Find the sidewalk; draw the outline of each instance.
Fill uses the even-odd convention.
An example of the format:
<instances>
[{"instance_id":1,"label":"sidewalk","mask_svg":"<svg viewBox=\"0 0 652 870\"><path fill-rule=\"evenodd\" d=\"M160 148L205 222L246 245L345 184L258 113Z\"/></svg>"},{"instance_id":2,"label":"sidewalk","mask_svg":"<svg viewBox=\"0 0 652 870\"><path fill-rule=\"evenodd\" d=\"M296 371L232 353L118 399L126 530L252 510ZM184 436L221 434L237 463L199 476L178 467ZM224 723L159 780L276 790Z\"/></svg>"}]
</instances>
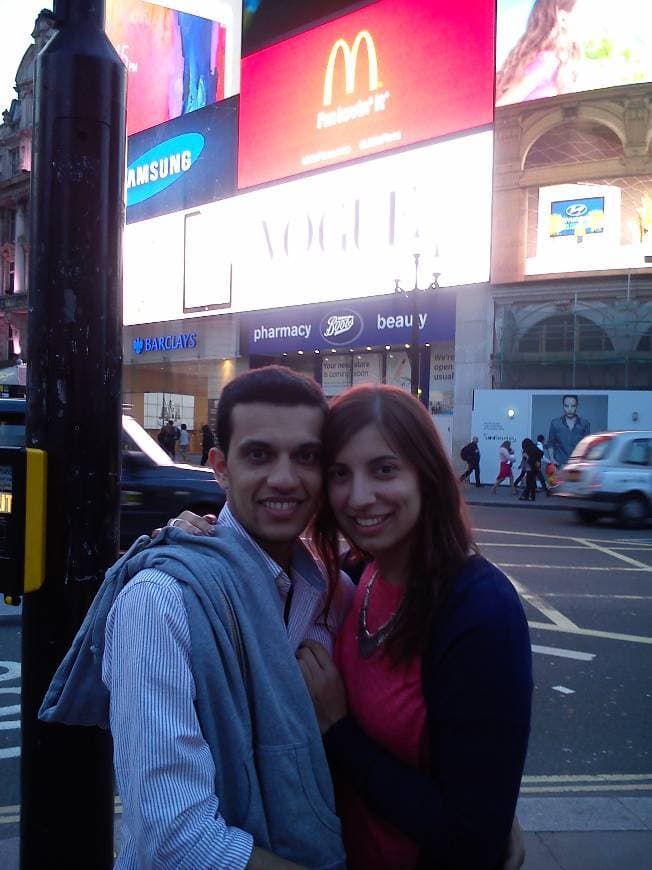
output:
<instances>
[{"instance_id":1,"label":"sidewalk","mask_svg":"<svg viewBox=\"0 0 652 870\"><path fill-rule=\"evenodd\" d=\"M524 796L519 799L517 813L524 832L526 855L523 870L652 870L652 797L547 797ZM5 870L18 870L19 844L17 826L12 825L12 836L0 841L0 866ZM119 833L121 815L115 815L116 843Z\"/></svg>"},{"instance_id":2,"label":"sidewalk","mask_svg":"<svg viewBox=\"0 0 652 870\"><path fill-rule=\"evenodd\" d=\"M537 490L535 502L521 501L519 497L523 494L523 488L518 489L518 495L512 495L508 484L504 483L498 487L496 493L492 493L493 482L489 484L482 484L479 488L473 484L469 485L466 481L460 484L462 493L467 504L494 507L516 508L526 510L539 509L565 511L569 510L568 506L560 499L553 496L546 496L545 492Z\"/></svg>"}]
</instances>

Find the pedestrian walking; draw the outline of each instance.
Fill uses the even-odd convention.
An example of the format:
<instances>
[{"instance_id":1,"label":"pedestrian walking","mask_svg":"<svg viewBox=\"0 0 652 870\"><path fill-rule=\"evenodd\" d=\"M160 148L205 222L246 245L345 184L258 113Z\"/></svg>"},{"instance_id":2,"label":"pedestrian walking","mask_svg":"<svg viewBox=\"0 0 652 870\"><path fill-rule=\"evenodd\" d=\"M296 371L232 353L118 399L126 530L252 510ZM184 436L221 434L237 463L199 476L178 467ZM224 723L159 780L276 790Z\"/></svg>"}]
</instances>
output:
<instances>
[{"instance_id":1,"label":"pedestrian walking","mask_svg":"<svg viewBox=\"0 0 652 870\"><path fill-rule=\"evenodd\" d=\"M515 459L515 455L511 447L511 441L505 440L501 445L499 449L499 472L491 491L495 494L499 485L505 480L509 480L512 495L516 493L514 482L512 468Z\"/></svg>"},{"instance_id":2,"label":"pedestrian walking","mask_svg":"<svg viewBox=\"0 0 652 870\"><path fill-rule=\"evenodd\" d=\"M472 441L465 445L460 452L460 457L467 465L467 470L459 477L460 483L470 477L471 473L475 471L475 483L476 487L480 487L480 451L478 445L478 436L473 436Z\"/></svg>"},{"instance_id":3,"label":"pedestrian walking","mask_svg":"<svg viewBox=\"0 0 652 870\"><path fill-rule=\"evenodd\" d=\"M168 420L161 428L158 435L158 442L173 460L175 457L175 450L177 438L177 431L172 420Z\"/></svg>"},{"instance_id":4,"label":"pedestrian walking","mask_svg":"<svg viewBox=\"0 0 652 870\"><path fill-rule=\"evenodd\" d=\"M522 441L522 447L525 458L525 467L526 471L525 478L525 490L518 500L535 501L537 473L540 469L540 464L543 453L531 439L527 438Z\"/></svg>"},{"instance_id":5,"label":"pedestrian walking","mask_svg":"<svg viewBox=\"0 0 652 870\"><path fill-rule=\"evenodd\" d=\"M200 464L201 466L205 466L208 460L209 452L215 445L215 438L209 425L205 423L201 426L202 440L201 444L202 448L202 452Z\"/></svg>"},{"instance_id":6,"label":"pedestrian walking","mask_svg":"<svg viewBox=\"0 0 652 870\"><path fill-rule=\"evenodd\" d=\"M186 424L182 423L180 426L179 442L179 446L181 461L185 463L187 460L187 456L190 440L189 433Z\"/></svg>"},{"instance_id":7,"label":"pedestrian walking","mask_svg":"<svg viewBox=\"0 0 652 870\"><path fill-rule=\"evenodd\" d=\"M541 483L541 487L548 497L552 495L547 481L548 475L548 467L552 461L549 457L546 452L545 438L543 434L538 434L536 445L541 453L541 462L536 476L537 482Z\"/></svg>"}]
</instances>

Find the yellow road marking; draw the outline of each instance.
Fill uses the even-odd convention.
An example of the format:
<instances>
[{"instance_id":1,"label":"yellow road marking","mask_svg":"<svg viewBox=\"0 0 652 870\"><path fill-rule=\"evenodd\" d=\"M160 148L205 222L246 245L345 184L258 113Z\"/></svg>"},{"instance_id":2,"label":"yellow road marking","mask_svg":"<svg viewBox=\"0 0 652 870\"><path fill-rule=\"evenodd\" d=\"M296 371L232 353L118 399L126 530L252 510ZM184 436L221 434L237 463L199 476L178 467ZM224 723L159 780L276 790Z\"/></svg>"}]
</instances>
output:
<instances>
[{"instance_id":1,"label":"yellow road marking","mask_svg":"<svg viewBox=\"0 0 652 870\"><path fill-rule=\"evenodd\" d=\"M544 786L525 786L520 789L520 794L547 793L574 792L595 792L616 791L620 792L627 791L652 791L652 783L646 784L627 784L616 783L612 784L578 785Z\"/></svg>"},{"instance_id":2,"label":"yellow road marking","mask_svg":"<svg viewBox=\"0 0 652 870\"><path fill-rule=\"evenodd\" d=\"M555 775L523 775L522 782L527 784L540 783L563 782L561 783L582 782L631 781L648 780L652 783L652 774L590 774L586 775L572 774L559 774Z\"/></svg>"}]
</instances>

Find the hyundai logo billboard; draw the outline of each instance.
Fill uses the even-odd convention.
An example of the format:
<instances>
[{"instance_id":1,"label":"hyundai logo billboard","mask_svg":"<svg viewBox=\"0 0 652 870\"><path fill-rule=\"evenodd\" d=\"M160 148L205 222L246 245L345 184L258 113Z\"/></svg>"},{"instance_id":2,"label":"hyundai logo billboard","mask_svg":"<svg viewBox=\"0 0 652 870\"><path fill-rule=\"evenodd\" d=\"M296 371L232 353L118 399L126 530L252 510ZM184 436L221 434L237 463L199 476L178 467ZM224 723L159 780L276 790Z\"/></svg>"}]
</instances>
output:
<instances>
[{"instance_id":1,"label":"hyundai logo billboard","mask_svg":"<svg viewBox=\"0 0 652 870\"><path fill-rule=\"evenodd\" d=\"M233 195L236 189L237 119L237 98L232 98L188 114L129 137L128 144L126 188L127 198L127 224L161 215L195 207Z\"/></svg>"}]
</instances>

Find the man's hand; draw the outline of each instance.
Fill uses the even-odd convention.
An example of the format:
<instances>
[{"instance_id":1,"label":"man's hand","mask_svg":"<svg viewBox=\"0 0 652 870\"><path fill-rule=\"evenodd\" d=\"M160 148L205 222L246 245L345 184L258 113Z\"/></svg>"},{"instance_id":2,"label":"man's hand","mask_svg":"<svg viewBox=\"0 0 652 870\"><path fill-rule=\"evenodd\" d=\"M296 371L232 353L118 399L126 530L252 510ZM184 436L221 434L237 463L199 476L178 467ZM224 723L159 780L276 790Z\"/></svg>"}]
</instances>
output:
<instances>
[{"instance_id":1,"label":"man's hand","mask_svg":"<svg viewBox=\"0 0 652 870\"><path fill-rule=\"evenodd\" d=\"M510 833L505 861L502 866L501 870L517 870L523 866L525 858L525 846L520 825L515 815Z\"/></svg>"},{"instance_id":2,"label":"man's hand","mask_svg":"<svg viewBox=\"0 0 652 870\"><path fill-rule=\"evenodd\" d=\"M324 647L315 641L307 640L302 644L297 653L297 658L306 684L314 705L320 731L323 734L334 724L347 715L347 705L344 685L337 670Z\"/></svg>"},{"instance_id":3,"label":"man's hand","mask_svg":"<svg viewBox=\"0 0 652 870\"><path fill-rule=\"evenodd\" d=\"M268 851L258 847L254 847L251 856L247 865L247 870L309 870L303 866L279 857Z\"/></svg>"},{"instance_id":4,"label":"man's hand","mask_svg":"<svg viewBox=\"0 0 652 870\"><path fill-rule=\"evenodd\" d=\"M217 517L212 514L207 514L200 516L190 511L186 510L176 517L169 520L166 525L178 528L189 534L196 535L213 535L217 521ZM154 538L162 529L155 529L150 533L150 537Z\"/></svg>"}]
</instances>

